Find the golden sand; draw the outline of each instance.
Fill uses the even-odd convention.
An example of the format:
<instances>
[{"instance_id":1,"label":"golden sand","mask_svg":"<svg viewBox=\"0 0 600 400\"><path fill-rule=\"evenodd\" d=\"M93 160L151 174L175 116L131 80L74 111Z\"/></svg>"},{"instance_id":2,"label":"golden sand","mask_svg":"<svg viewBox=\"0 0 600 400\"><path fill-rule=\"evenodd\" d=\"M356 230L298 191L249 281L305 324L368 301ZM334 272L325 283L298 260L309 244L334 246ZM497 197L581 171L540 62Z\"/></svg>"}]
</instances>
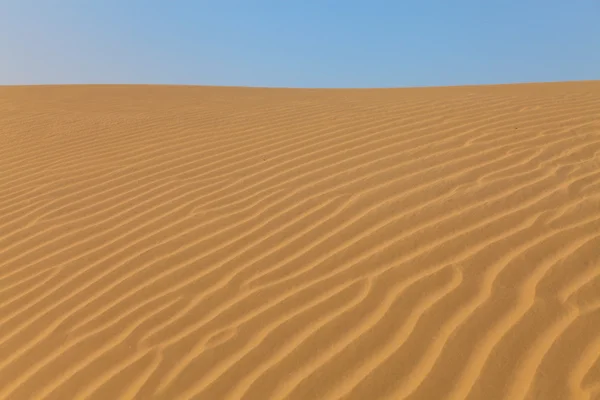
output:
<instances>
[{"instance_id":1,"label":"golden sand","mask_svg":"<svg viewBox=\"0 0 600 400\"><path fill-rule=\"evenodd\" d=\"M600 399L600 82L561 83L409 89L337 90L146 86L64 86L0 87L0 399L258 399L326 400L331 399L486 399Z\"/></svg>"}]
</instances>

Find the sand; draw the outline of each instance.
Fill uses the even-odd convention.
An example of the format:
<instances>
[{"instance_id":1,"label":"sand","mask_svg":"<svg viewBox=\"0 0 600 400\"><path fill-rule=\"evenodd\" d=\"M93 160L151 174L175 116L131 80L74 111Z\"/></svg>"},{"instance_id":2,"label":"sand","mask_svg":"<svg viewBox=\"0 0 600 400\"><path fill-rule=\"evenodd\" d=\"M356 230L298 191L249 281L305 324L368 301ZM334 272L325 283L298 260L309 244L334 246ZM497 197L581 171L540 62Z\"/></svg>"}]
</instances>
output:
<instances>
[{"instance_id":1,"label":"sand","mask_svg":"<svg viewBox=\"0 0 600 400\"><path fill-rule=\"evenodd\" d=\"M600 399L600 82L560 83L405 89L335 90L154 86L41 86L0 88L0 399L301 399L547 399Z\"/></svg>"}]
</instances>

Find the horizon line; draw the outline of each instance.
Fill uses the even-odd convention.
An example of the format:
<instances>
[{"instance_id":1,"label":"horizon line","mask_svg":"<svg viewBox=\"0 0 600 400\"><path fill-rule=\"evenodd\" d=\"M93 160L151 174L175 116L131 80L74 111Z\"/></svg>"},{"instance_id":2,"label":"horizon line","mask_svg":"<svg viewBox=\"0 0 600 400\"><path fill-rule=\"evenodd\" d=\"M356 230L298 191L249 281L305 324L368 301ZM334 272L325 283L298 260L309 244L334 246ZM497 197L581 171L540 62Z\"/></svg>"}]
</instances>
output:
<instances>
[{"instance_id":1,"label":"horizon line","mask_svg":"<svg viewBox=\"0 0 600 400\"><path fill-rule=\"evenodd\" d=\"M526 81L474 84L425 85L407 86L341 87L311 87L289 86L264 86L242 85L225 85L203 84L186 84L164 83L60 83L38 84L0 84L0 87L40 87L73 86L154 86L198 88L218 88L241 89L301 90L375 90L420 89L449 88L470 87L489 87L504 86L527 85L562 84L563 83L583 83L600 82L600 79L564 80L542 81Z\"/></svg>"}]
</instances>

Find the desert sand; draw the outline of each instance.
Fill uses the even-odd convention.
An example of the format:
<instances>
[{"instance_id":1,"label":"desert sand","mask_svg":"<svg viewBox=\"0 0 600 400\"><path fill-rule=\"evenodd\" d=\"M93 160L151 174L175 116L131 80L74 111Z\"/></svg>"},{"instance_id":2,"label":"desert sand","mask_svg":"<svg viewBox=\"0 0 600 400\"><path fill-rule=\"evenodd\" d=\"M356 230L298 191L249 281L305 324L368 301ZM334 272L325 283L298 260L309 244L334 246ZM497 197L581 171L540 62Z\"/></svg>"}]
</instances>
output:
<instances>
[{"instance_id":1,"label":"desert sand","mask_svg":"<svg viewBox=\"0 0 600 400\"><path fill-rule=\"evenodd\" d=\"M173 86L37 86L0 88L0 399L301 399L486 399L600 399L600 81L402 89L281 89Z\"/></svg>"}]
</instances>

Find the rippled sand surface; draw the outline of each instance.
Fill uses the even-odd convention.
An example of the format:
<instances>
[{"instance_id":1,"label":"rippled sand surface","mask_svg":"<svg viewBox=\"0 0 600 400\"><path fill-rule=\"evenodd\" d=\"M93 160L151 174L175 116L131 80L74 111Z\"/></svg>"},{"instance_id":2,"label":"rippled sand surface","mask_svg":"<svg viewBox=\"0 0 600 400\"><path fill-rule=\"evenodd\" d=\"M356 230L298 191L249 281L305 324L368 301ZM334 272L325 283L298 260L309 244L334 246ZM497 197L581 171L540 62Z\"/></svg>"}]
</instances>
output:
<instances>
[{"instance_id":1,"label":"rippled sand surface","mask_svg":"<svg viewBox=\"0 0 600 400\"><path fill-rule=\"evenodd\" d=\"M600 82L404 89L332 90L146 86L62 86L0 87L0 399L258 399L326 400L331 399L511 399L600 399Z\"/></svg>"}]
</instances>

